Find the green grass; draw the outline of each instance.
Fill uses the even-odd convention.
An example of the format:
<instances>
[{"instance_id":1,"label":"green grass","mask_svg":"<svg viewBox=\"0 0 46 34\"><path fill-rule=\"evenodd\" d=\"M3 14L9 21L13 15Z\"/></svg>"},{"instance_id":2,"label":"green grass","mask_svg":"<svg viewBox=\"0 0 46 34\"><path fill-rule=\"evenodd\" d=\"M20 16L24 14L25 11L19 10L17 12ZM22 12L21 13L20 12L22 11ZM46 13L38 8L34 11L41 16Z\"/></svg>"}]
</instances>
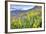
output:
<instances>
[{"instance_id":1,"label":"green grass","mask_svg":"<svg viewBox=\"0 0 46 34\"><path fill-rule=\"evenodd\" d=\"M42 27L42 15L41 17L42 11L40 10L29 10L27 15L24 14L21 15L18 19L16 18L12 20L11 21L11 27L12 29L16 29L27 28L38 28ZM22 16L24 15L24 19Z\"/></svg>"}]
</instances>

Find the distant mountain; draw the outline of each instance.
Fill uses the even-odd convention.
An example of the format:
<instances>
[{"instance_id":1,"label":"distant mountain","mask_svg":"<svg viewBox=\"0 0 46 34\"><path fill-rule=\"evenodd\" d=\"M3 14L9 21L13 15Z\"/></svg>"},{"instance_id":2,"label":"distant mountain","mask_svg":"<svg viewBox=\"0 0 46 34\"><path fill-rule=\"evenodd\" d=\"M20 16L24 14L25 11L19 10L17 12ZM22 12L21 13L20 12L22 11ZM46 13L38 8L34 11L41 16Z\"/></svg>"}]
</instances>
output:
<instances>
[{"instance_id":1,"label":"distant mountain","mask_svg":"<svg viewBox=\"0 0 46 34\"><path fill-rule=\"evenodd\" d=\"M19 13L24 13L24 14L32 10L39 10L37 9L41 10L41 6L35 6L34 8L27 10L17 10L11 11L11 16L15 16L21 14Z\"/></svg>"},{"instance_id":2,"label":"distant mountain","mask_svg":"<svg viewBox=\"0 0 46 34\"><path fill-rule=\"evenodd\" d=\"M39 6L35 6L34 8L28 10L35 10L39 9L39 10L43 7Z\"/></svg>"},{"instance_id":3,"label":"distant mountain","mask_svg":"<svg viewBox=\"0 0 46 34\"><path fill-rule=\"evenodd\" d=\"M11 15L13 15L14 16L19 14L22 13L28 12L28 10L13 10L15 11L11 11Z\"/></svg>"}]
</instances>

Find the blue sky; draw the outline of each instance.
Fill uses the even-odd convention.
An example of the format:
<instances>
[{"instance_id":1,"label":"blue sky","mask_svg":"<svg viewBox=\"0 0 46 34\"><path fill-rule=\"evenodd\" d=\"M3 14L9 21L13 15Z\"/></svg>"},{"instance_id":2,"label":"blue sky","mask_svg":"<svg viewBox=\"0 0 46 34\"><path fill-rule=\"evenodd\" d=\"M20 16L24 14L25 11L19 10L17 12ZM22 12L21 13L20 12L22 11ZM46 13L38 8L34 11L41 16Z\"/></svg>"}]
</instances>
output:
<instances>
[{"instance_id":1,"label":"blue sky","mask_svg":"<svg viewBox=\"0 0 46 34\"><path fill-rule=\"evenodd\" d=\"M26 10L31 9L35 7L34 5L15 5L11 4L10 7L11 11L16 10Z\"/></svg>"}]
</instances>

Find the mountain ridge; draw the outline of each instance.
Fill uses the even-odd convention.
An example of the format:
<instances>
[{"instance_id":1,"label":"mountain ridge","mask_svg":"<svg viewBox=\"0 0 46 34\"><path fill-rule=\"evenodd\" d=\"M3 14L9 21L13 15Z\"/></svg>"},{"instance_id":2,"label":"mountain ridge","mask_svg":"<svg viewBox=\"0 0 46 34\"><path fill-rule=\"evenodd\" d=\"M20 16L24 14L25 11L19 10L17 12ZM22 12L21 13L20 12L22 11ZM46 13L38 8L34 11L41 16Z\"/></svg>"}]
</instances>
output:
<instances>
[{"instance_id":1,"label":"mountain ridge","mask_svg":"<svg viewBox=\"0 0 46 34\"><path fill-rule=\"evenodd\" d=\"M16 14L24 13L28 12L32 10L38 10L39 9L40 11L41 7L42 6L35 6L34 8L27 10L17 10L11 11L11 15L14 16L18 15Z\"/></svg>"}]
</instances>

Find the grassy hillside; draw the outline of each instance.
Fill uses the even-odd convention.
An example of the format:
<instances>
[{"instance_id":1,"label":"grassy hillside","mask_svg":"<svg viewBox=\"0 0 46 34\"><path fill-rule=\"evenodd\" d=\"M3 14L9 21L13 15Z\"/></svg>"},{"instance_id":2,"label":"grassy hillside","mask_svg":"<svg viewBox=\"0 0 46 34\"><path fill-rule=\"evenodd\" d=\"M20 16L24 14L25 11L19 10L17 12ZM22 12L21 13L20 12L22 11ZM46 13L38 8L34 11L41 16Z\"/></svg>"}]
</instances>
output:
<instances>
[{"instance_id":1,"label":"grassy hillside","mask_svg":"<svg viewBox=\"0 0 46 34\"><path fill-rule=\"evenodd\" d=\"M38 28L42 27L42 15L41 17L42 13L41 9L36 9L34 10L29 10L28 12L24 13L20 13L18 18L15 17L17 16L13 16L11 19L11 27L12 29L25 28Z\"/></svg>"}]
</instances>

